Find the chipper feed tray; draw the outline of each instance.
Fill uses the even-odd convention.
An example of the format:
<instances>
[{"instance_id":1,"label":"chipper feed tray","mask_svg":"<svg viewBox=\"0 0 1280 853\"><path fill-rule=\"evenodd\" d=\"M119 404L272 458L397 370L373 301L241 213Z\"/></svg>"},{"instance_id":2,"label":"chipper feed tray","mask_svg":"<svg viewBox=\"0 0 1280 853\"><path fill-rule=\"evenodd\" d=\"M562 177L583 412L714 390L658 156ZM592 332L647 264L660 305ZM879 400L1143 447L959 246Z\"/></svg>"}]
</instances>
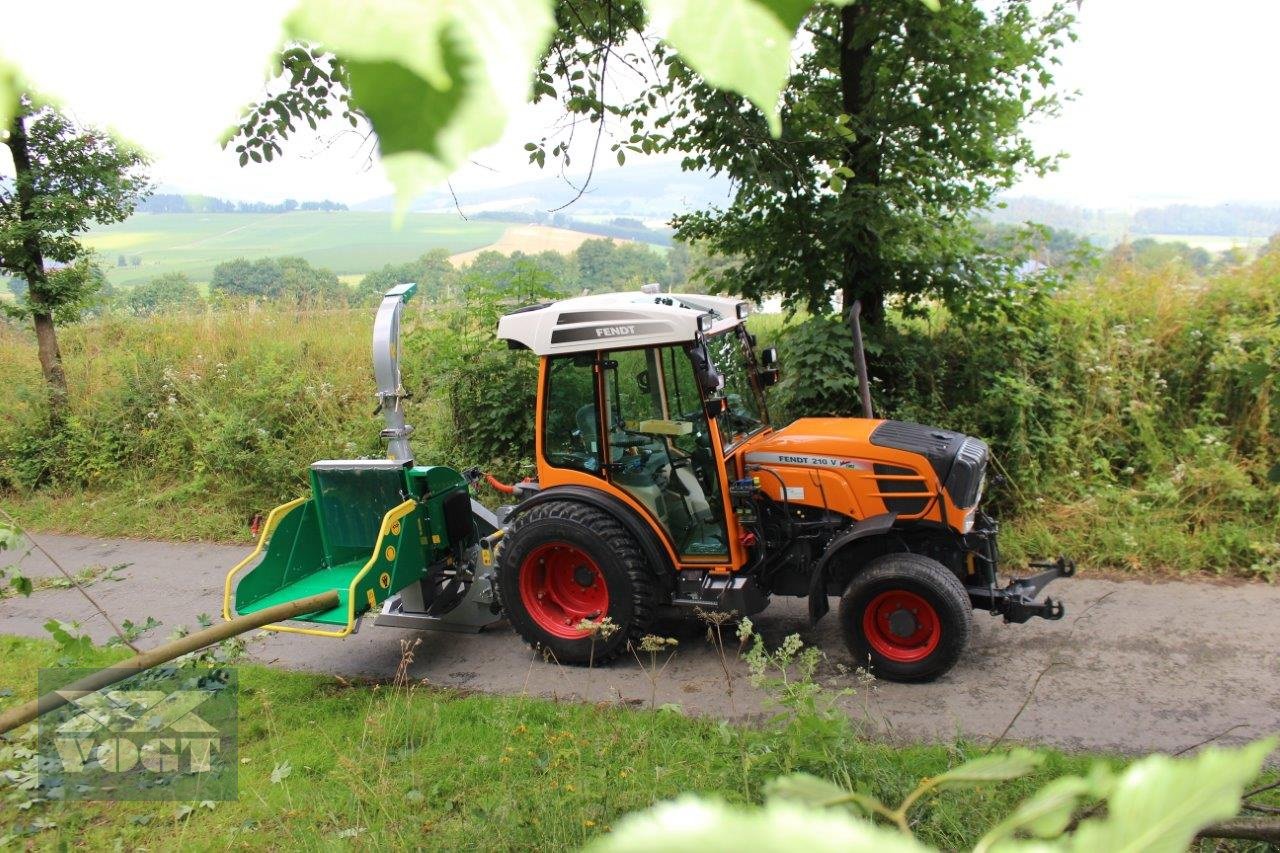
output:
<instances>
[{"instance_id":1,"label":"chipper feed tray","mask_svg":"<svg viewBox=\"0 0 1280 853\"><path fill-rule=\"evenodd\" d=\"M264 557L234 586L234 611L241 615L331 590L338 592L339 606L297 618L322 627L271 626L276 630L327 636L344 636L354 631L361 614L378 608L387 598L450 563L450 555L476 542L467 482L454 470L441 466L416 466L401 460L344 460L316 462L310 467L311 495L275 508L263 526L257 549L227 575L225 601L230 605L233 579L265 551Z\"/></svg>"}]
</instances>

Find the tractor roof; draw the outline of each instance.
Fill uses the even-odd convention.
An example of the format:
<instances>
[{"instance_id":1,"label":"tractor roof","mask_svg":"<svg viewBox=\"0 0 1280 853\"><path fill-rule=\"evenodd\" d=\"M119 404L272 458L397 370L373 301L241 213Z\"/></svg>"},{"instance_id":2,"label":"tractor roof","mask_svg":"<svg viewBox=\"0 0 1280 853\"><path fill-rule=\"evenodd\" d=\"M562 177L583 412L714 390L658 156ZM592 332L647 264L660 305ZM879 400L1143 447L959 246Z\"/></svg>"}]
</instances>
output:
<instances>
[{"instance_id":1,"label":"tractor roof","mask_svg":"<svg viewBox=\"0 0 1280 853\"><path fill-rule=\"evenodd\" d=\"M498 336L514 348L527 348L539 355L545 355L692 342L699 331L711 336L742 323L747 313L747 303L730 297L683 294L661 294L632 292L588 295L519 309L502 317L498 325Z\"/></svg>"}]
</instances>

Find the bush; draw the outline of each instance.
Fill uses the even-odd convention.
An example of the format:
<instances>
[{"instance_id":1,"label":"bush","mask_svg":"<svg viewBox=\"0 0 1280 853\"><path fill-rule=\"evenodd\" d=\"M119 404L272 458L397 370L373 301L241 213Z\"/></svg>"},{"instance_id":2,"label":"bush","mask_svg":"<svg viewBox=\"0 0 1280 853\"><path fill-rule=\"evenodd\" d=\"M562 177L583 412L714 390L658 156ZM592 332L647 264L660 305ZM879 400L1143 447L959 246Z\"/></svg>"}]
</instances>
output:
<instances>
[{"instance_id":1,"label":"bush","mask_svg":"<svg viewBox=\"0 0 1280 853\"><path fill-rule=\"evenodd\" d=\"M1280 378L1280 258L1270 255L1205 281L1180 261L1155 270L1116 262L1057 294L1028 288L985 316L959 324L938 313L925 320L896 317L868 342L876 415L934 424L983 437L991 444L1003 483L994 483L990 499L998 510L1017 519L1010 541L1013 555L1071 549L1091 563L1120 568L1141 565L1218 573L1240 571L1274 577L1276 560L1262 558L1280 533L1280 442L1275 431ZM784 378L774 397L774 417L780 424L800 415L856 415L860 412L849 331L835 319L811 319L786 325L781 335Z\"/></svg>"},{"instance_id":2,"label":"bush","mask_svg":"<svg viewBox=\"0 0 1280 853\"><path fill-rule=\"evenodd\" d=\"M189 311L203 306L204 301L198 288L181 271L160 276L148 282L134 287L125 292L119 300L127 310L138 315L148 315L157 313Z\"/></svg>"}]
</instances>

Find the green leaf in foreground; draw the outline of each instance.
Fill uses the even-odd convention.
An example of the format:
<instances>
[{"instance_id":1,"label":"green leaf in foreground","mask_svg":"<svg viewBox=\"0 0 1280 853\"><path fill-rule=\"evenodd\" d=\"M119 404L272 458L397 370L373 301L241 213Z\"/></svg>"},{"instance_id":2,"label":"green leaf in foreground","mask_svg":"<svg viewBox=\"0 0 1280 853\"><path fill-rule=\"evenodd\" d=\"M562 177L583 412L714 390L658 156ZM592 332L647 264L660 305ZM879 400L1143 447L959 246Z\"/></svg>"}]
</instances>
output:
<instances>
[{"instance_id":1,"label":"green leaf in foreground","mask_svg":"<svg viewBox=\"0 0 1280 853\"><path fill-rule=\"evenodd\" d=\"M782 132L777 98L790 73L791 41L802 17L812 4L806 0L721 0L715 3L704 0L645 0L652 23L659 34L711 85L742 94L763 112L774 137Z\"/></svg>"},{"instance_id":2,"label":"green leaf in foreground","mask_svg":"<svg viewBox=\"0 0 1280 853\"><path fill-rule=\"evenodd\" d=\"M771 800L775 798L814 807L824 807L830 804L847 800L847 792L839 785L808 773L796 773L771 780L766 787L766 797Z\"/></svg>"},{"instance_id":3,"label":"green leaf in foreground","mask_svg":"<svg viewBox=\"0 0 1280 853\"><path fill-rule=\"evenodd\" d=\"M1276 746L1277 738L1269 738L1238 749L1208 748L1190 760L1179 760L1163 755L1154 755L1135 762L1120 777L1108 801L1107 817L1084 821L1072 836L1070 849L1077 851L1098 851L1158 853L1185 851L1198 830L1211 823L1232 817L1238 812L1244 787L1257 776L1266 757Z\"/></svg>"},{"instance_id":4,"label":"green leaf in foreground","mask_svg":"<svg viewBox=\"0 0 1280 853\"><path fill-rule=\"evenodd\" d=\"M921 853L930 849L898 831L876 826L837 810L822 810L776 800L761 808L740 807L690 796L685 796L623 819L612 833L586 848L593 853L625 853L659 850L669 853L705 853L709 850L749 850L761 853L791 853L795 851L855 853L860 850L881 853Z\"/></svg>"},{"instance_id":5,"label":"green leaf in foreground","mask_svg":"<svg viewBox=\"0 0 1280 853\"><path fill-rule=\"evenodd\" d=\"M500 139L508 116L524 102L536 62L549 41L555 23L548 0L458 0L449 4L426 0L379 0L358 4L329 0L304 0L285 23L289 36L318 44L342 57L348 66L352 101L367 117L377 135L384 166L403 208L416 192L431 183L443 180L473 152Z\"/></svg>"},{"instance_id":6,"label":"green leaf in foreground","mask_svg":"<svg viewBox=\"0 0 1280 853\"><path fill-rule=\"evenodd\" d=\"M1003 781L1021 777L1031 772L1044 760L1043 756L1026 749L1017 749L1008 753L990 754L964 763L932 779L935 786L942 789L964 787L995 781Z\"/></svg>"},{"instance_id":7,"label":"green leaf in foreground","mask_svg":"<svg viewBox=\"0 0 1280 853\"><path fill-rule=\"evenodd\" d=\"M1021 830L1039 838L1055 838L1061 835L1069 824L1077 807L1085 797L1104 798L1110 791L1114 783L1114 777L1107 765L1098 763L1087 777L1067 776L1055 779L1019 805L1013 814L987 832L974 848L974 853L984 853L1002 840Z\"/></svg>"}]
</instances>

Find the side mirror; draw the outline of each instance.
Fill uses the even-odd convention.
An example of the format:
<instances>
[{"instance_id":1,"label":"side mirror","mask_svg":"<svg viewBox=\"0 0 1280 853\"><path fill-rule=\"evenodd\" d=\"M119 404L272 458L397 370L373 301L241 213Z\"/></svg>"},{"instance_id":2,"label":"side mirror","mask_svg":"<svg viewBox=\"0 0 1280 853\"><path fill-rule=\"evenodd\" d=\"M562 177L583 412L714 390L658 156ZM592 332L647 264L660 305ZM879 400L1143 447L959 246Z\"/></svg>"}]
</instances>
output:
<instances>
[{"instance_id":1,"label":"side mirror","mask_svg":"<svg viewBox=\"0 0 1280 853\"><path fill-rule=\"evenodd\" d=\"M704 394L712 394L722 388L724 380L711 361L707 348L705 340L700 334L694 343L685 348L690 358L694 375L700 387Z\"/></svg>"},{"instance_id":2,"label":"side mirror","mask_svg":"<svg viewBox=\"0 0 1280 853\"><path fill-rule=\"evenodd\" d=\"M762 350L760 354L760 366L758 377L762 386L767 387L776 384L780 378L780 369L777 348L769 347Z\"/></svg>"}]
</instances>

